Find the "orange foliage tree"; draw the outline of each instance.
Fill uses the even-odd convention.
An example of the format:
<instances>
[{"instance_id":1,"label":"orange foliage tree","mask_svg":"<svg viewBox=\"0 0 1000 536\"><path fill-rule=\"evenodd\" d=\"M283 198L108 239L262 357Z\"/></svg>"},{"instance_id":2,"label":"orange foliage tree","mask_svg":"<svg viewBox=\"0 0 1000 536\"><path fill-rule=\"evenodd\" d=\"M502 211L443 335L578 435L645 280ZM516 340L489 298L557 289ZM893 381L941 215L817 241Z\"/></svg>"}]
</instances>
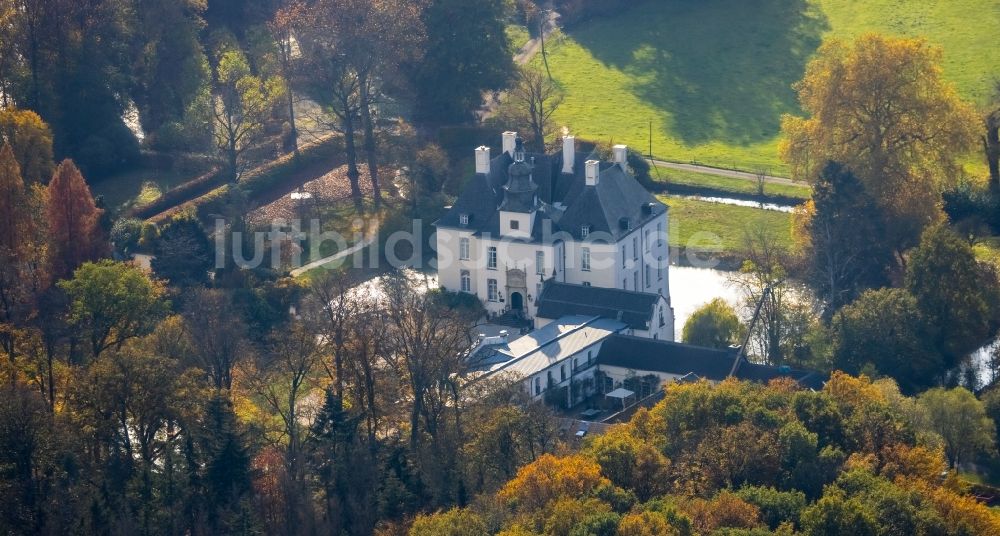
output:
<instances>
[{"instance_id":1,"label":"orange foliage tree","mask_svg":"<svg viewBox=\"0 0 1000 536\"><path fill-rule=\"evenodd\" d=\"M47 189L46 215L49 223L53 250L51 271L57 278L64 278L70 275L74 269L89 260L97 259L106 252L107 246L99 221L103 211L96 207L92 194L81 173L73 162L67 158L59 165Z\"/></svg>"}]
</instances>

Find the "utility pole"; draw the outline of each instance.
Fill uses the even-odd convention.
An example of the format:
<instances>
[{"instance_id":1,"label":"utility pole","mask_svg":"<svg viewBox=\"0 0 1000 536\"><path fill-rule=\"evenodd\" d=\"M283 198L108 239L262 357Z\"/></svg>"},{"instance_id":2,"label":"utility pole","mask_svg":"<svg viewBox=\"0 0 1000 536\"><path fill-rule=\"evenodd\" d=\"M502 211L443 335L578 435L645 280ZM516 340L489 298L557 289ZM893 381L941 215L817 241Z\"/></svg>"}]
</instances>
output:
<instances>
[{"instance_id":1,"label":"utility pole","mask_svg":"<svg viewBox=\"0 0 1000 536\"><path fill-rule=\"evenodd\" d=\"M548 78L553 82L553 78L550 71L545 47L545 33L546 23L550 20L551 14L551 10L545 10L541 13L545 16L540 19L539 26L541 49L543 60Z\"/></svg>"}]
</instances>

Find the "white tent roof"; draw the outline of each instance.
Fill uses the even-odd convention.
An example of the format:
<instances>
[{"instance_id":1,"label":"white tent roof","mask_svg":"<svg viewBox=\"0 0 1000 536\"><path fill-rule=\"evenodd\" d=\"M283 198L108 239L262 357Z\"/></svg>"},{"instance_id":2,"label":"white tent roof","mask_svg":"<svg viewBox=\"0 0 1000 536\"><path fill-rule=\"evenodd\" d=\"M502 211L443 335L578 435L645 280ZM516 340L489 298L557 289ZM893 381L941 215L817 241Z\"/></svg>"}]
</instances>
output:
<instances>
[{"instance_id":1,"label":"white tent roof","mask_svg":"<svg viewBox=\"0 0 1000 536\"><path fill-rule=\"evenodd\" d=\"M610 392L604 396L612 398L624 399L635 394L634 392L623 388L618 388Z\"/></svg>"}]
</instances>

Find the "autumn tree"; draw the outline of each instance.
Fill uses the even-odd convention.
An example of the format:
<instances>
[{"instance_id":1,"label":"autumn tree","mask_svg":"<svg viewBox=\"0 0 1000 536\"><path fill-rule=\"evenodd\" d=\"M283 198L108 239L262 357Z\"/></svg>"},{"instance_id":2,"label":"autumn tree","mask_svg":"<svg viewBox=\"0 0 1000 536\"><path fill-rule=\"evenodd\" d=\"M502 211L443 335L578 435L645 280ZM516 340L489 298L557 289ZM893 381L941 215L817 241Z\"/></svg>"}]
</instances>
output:
<instances>
[{"instance_id":1,"label":"autumn tree","mask_svg":"<svg viewBox=\"0 0 1000 536\"><path fill-rule=\"evenodd\" d=\"M865 190L864 185L848 170L838 163L828 163L813 186L810 215L805 223L807 242L804 253L808 263L806 280L826 304L827 318L867 288L877 288L888 284L887 270L893 263L891 246L885 235L886 222L881 209Z\"/></svg>"},{"instance_id":2,"label":"autumn tree","mask_svg":"<svg viewBox=\"0 0 1000 536\"><path fill-rule=\"evenodd\" d=\"M49 126L34 112L29 110L7 109L0 109L0 139L11 145L16 159L20 167L23 178L29 183L43 183L51 179L55 166L53 160L53 137Z\"/></svg>"},{"instance_id":3,"label":"autumn tree","mask_svg":"<svg viewBox=\"0 0 1000 536\"><path fill-rule=\"evenodd\" d=\"M228 175L231 181L238 181L246 164L243 157L247 150L259 141L264 128L285 90L283 81L276 77L263 77L254 75L243 52L233 45L221 52L215 71L214 135L217 148L226 159Z\"/></svg>"},{"instance_id":4,"label":"autumn tree","mask_svg":"<svg viewBox=\"0 0 1000 536\"><path fill-rule=\"evenodd\" d=\"M831 322L834 365L838 368L853 373L867 372L889 375L896 379L906 392L916 391L934 384L939 379L945 368L939 353L928 347L924 334L925 320L914 297L904 289L881 289L865 291L852 303L840 309Z\"/></svg>"},{"instance_id":5,"label":"autumn tree","mask_svg":"<svg viewBox=\"0 0 1000 536\"><path fill-rule=\"evenodd\" d=\"M694 311L685 324L683 328L682 338L686 344L724 349L731 345L740 343L739 337L744 329L736 313L730 305L720 298L716 298Z\"/></svg>"},{"instance_id":6,"label":"autumn tree","mask_svg":"<svg viewBox=\"0 0 1000 536\"><path fill-rule=\"evenodd\" d=\"M740 274L734 278L734 282L743 294L747 309L753 312L759 306L760 312L756 325L752 327L751 342L759 357L772 364L782 363L785 358L783 345L788 323L788 295L787 276L788 252L776 240L773 231L762 227L746 229L743 244L745 260L741 267Z\"/></svg>"},{"instance_id":7,"label":"autumn tree","mask_svg":"<svg viewBox=\"0 0 1000 536\"><path fill-rule=\"evenodd\" d=\"M155 256L151 262L152 269L160 276L176 286L187 287L206 284L209 279L209 273L215 263L215 252L212 244L199 221L191 215L182 215L172 219L161 229L154 248Z\"/></svg>"},{"instance_id":8,"label":"autumn tree","mask_svg":"<svg viewBox=\"0 0 1000 536\"><path fill-rule=\"evenodd\" d=\"M165 125L181 125L199 104L210 83L211 75L209 64L198 35L204 24L202 17L207 3L189 0L135 0L135 36L138 41L136 48L136 82L133 95L139 109L144 130L157 135Z\"/></svg>"},{"instance_id":9,"label":"autumn tree","mask_svg":"<svg viewBox=\"0 0 1000 536\"><path fill-rule=\"evenodd\" d=\"M486 524L480 516L470 511L457 508L430 515L421 515L416 518L409 531L409 536L486 536L490 533L487 528Z\"/></svg>"},{"instance_id":10,"label":"autumn tree","mask_svg":"<svg viewBox=\"0 0 1000 536\"><path fill-rule=\"evenodd\" d=\"M427 34L426 49L422 62L409 68L409 77L416 93L416 113L420 120L433 123L467 120L481 105L483 92L504 88L515 71L504 26L506 3L502 0L432 0L424 11L422 18Z\"/></svg>"},{"instance_id":11,"label":"autumn tree","mask_svg":"<svg viewBox=\"0 0 1000 536\"><path fill-rule=\"evenodd\" d=\"M86 263L74 272L72 279L60 282L59 287L68 295L71 322L89 344L92 356L95 360L106 350L113 347L117 348L129 340L150 333L166 310L167 304L164 300L164 288L161 282L149 278L141 268L130 264L106 260L94 263Z\"/></svg>"},{"instance_id":12,"label":"autumn tree","mask_svg":"<svg viewBox=\"0 0 1000 536\"><path fill-rule=\"evenodd\" d=\"M994 86L990 101L983 113L982 127L984 131L981 136L981 142L989 172L989 184L995 190L1000 189L1000 80L994 81Z\"/></svg>"},{"instance_id":13,"label":"autumn tree","mask_svg":"<svg viewBox=\"0 0 1000 536\"><path fill-rule=\"evenodd\" d=\"M609 481L601 475L601 467L593 460L581 455L573 455L562 457L545 454L534 462L520 469L516 477L508 482L498 494L499 498L522 512L535 512L543 509L554 501L561 498L583 498Z\"/></svg>"},{"instance_id":14,"label":"autumn tree","mask_svg":"<svg viewBox=\"0 0 1000 536\"><path fill-rule=\"evenodd\" d=\"M392 354L393 363L408 385L412 399L409 420L410 448L416 450L424 433L436 438L446 411L459 409L461 401L456 375L464 370L462 353L470 344L468 333L472 325L461 309L453 308L443 301L440 293L421 289L403 276L384 279L383 290L389 300L386 308L388 353Z\"/></svg>"},{"instance_id":15,"label":"autumn tree","mask_svg":"<svg viewBox=\"0 0 1000 536\"><path fill-rule=\"evenodd\" d=\"M25 327L32 307L32 296L41 290L42 283L39 279L38 266L40 244L37 242L35 216L32 212L34 197L26 188L11 146L5 142L0 149L0 347L7 355L13 365L16 353L15 344L19 330Z\"/></svg>"},{"instance_id":16,"label":"autumn tree","mask_svg":"<svg viewBox=\"0 0 1000 536\"><path fill-rule=\"evenodd\" d=\"M94 260L105 254L107 247L104 234L100 226L100 218L103 211L97 208L88 186L79 170L71 160L64 160L58 167L47 188L46 205L46 214L50 232L52 249L50 257L52 264L51 272L55 278L67 278L78 266L87 261Z\"/></svg>"},{"instance_id":17,"label":"autumn tree","mask_svg":"<svg viewBox=\"0 0 1000 536\"><path fill-rule=\"evenodd\" d=\"M958 387L949 390L934 388L920 395L919 402L927 411L931 428L941 436L944 441L945 453L951 467L958 468L960 464L970 462L975 454L995 452L994 438L996 433L995 424L987 414L983 403L966 389Z\"/></svg>"},{"instance_id":18,"label":"autumn tree","mask_svg":"<svg viewBox=\"0 0 1000 536\"><path fill-rule=\"evenodd\" d=\"M529 67L520 67L510 89L507 94L508 104L512 106L512 120L530 126L532 133L532 144L537 152L544 152L546 137L552 133L552 125L550 119L562 102L564 94L560 87L547 76L537 69Z\"/></svg>"},{"instance_id":19,"label":"autumn tree","mask_svg":"<svg viewBox=\"0 0 1000 536\"><path fill-rule=\"evenodd\" d=\"M781 156L791 167L794 177L814 181L829 160L841 163L861 180L867 191L894 222L889 228L891 242L899 252L915 244L924 226L940 219L939 196L943 186L957 177L960 157L975 141L976 115L972 108L960 100L954 88L942 79L941 50L920 39L882 37L876 34L865 34L849 45L834 39L827 41L807 68L804 78L796 86L802 108L809 116L804 118L787 115L782 118L783 141L780 148Z\"/></svg>"},{"instance_id":20,"label":"autumn tree","mask_svg":"<svg viewBox=\"0 0 1000 536\"><path fill-rule=\"evenodd\" d=\"M293 34L293 27L296 21L302 17L301 13L305 6L301 1L294 0L276 10L272 20L268 22L268 28L277 47L278 61L282 75L287 85L285 95L289 127L287 144L296 156L299 156L298 131L296 124L295 97L294 87L296 46Z\"/></svg>"},{"instance_id":21,"label":"autumn tree","mask_svg":"<svg viewBox=\"0 0 1000 536\"><path fill-rule=\"evenodd\" d=\"M347 152L348 172L356 204L360 207L361 195L357 165L357 132L362 129L364 135L363 147L375 205L379 206L382 200L382 188L378 168L379 160L375 112L390 89L403 87L402 64L420 59L423 48L424 29L420 16L423 3L398 0L322 0L303 10L298 10L296 20L292 23L303 52L300 81L306 90L335 120L332 126L343 133Z\"/></svg>"},{"instance_id":22,"label":"autumn tree","mask_svg":"<svg viewBox=\"0 0 1000 536\"><path fill-rule=\"evenodd\" d=\"M252 348L246 339L247 328L241 317L233 312L232 299L225 290L197 288L191 290L183 309L183 330L190 348L185 354L186 358L205 373L216 390L232 390L233 368L251 355Z\"/></svg>"},{"instance_id":23,"label":"autumn tree","mask_svg":"<svg viewBox=\"0 0 1000 536\"><path fill-rule=\"evenodd\" d=\"M266 351L262 352L257 365L257 377L253 379L254 388L271 409L280 417L287 442L286 453L286 466L290 475L297 481L302 477L301 452L304 436L302 399L313 385L314 377L325 349L323 344L315 335L314 331L300 322L295 322L283 333L275 333Z\"/></svg>"},{"instance_id":24,"label":"autumn tree","mask_svg":"<svg viewBox=\"0 0 1000 536\"><path fill-rule=\"evenodd\" d=\"M317 2L308 9L299 11L293 24L302 52L299 69L310 74L298 79L305 93L320 105L327 116L333 118L326 125L343 134L347 164L347 173L355 206L360 212L364 209L358 162L357 135L360 110L363 104L360 95L360 83L357 77L341 48L338 34L327 30L335 24L331 20L342 14L329 6L329 2Z\"/></svg>"},{"instance_id":25,"label":"autumn tree","mask_svg":"<svg viewBox=\"0 0 1000 536\"><path fill-rule=\"evenodd\" d=\"M913 294L920 309L926 317L933 348L944 356L945 368L952 368L994 334L1000 324L1000 314L996 305L1000 299L1000 286L995 269L989 265L979 264L970 246L945 225L930 227L924 232L919 246L910 255L904 285Z\"/></svg>"}]
</instances>

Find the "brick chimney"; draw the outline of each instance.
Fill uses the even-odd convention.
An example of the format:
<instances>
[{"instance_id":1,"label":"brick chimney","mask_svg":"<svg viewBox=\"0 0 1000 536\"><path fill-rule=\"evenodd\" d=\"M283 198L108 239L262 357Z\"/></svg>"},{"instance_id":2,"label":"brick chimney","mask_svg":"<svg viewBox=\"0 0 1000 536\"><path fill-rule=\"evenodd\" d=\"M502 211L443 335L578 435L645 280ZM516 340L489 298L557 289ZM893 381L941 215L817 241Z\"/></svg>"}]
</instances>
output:
<instances>
[{"instance_id":1,"label":"brick chimney","mask_svg":"<svg viewBox=\"0 0 1000 536\"><path fill-rule=\"evenodd\" d=\"M627 166L627 146L619 144L613 146L613 162L618 165L623 169L621 170L626 170Z\"/></svg>"},{"instance_id":2,"label":"brick chimney","mask_svg":"<svg viewBox=\"0 0 1000 536\"><path fill-rule=\"evenodd\" d=\"M488 174L490 170L490 149L486 146L481 146L475 149L475 156L476 174Z\"/></svg>"},{"instance_id":3,"label":"brick chimney","mask_svg":"<svg viewBox=\"0 0 1000 536\"><path fill-rule=\"evenodd\" d=\"M571 135L567 135L563 137L563 147L562 152L563 162L562 173L572 174L574 170L575 156L575 137Z\"/></svg>"},{"instance_id":4,"label":"brick chimney","mask_svg":"<svg viewBox=\"0 0 1000 536\"><path fill-rule=\"evenodd\" d=\"M597 186L599 179L599 167L600 163L599 160L587 160L585 163L585 184L588 186Z\"/></svg>"},{"instance_id":5,"label":"brick chimney","mask_svg":"<svg viewBox=\"0 0 1000 536\"><path fill-rule=\"evenodd\" d=\"M513 156L516 144L517 132L507 131L502 133L502 152L509 154L512 158Z\"/></svg>"}]
</instances>

